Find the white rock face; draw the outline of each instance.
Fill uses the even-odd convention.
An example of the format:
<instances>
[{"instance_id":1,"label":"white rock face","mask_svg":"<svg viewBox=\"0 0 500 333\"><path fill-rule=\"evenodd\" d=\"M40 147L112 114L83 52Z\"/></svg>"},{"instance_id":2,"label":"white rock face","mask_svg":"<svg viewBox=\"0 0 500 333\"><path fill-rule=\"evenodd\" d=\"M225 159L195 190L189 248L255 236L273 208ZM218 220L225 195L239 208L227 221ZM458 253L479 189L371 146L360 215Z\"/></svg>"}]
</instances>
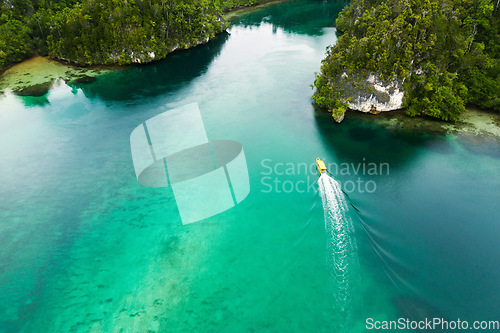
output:
<instances>
[{"instance_id":1,"label":"white rock face","mask_svg":"<svg viewBox=\"0 0 500 333\"><path fill-rule=\"evenodd\" d=\"M373 111L373 107L378 111L390 111L400 109L402 108L404 93L402 90L402 82L397 80L391 80L384 82L380 80L377 74L371 74L365 79L357 77L350 78L347 73L343 73L340 78L340 83L344 85L344 92L346 96L351 98L351 102L347 102L350 109L366 112ZM355 82L358 84L353 84Z\"/></svg>"}]
</instances>

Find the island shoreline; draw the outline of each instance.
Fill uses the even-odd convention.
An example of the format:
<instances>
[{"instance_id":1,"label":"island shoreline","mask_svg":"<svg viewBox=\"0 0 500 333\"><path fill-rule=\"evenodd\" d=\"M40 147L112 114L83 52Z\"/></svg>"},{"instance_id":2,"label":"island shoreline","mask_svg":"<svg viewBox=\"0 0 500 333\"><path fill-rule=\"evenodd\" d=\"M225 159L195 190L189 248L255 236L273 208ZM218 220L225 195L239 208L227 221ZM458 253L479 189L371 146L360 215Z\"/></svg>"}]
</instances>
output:
<instances>
[{"instance_id":1,"label":"island shoreline","mask_svg":"<svg viewBox=\"0 0 500 333\"><path fill-rule=\"evenodd\" d=\"M36 57L42 57L48 60L55 61L63 65L70 67L75 67L79 69L87 69L91 70L98 69L107 70L125 68L132 66L141 66L155 63L161 61L167 57L181 51L192 49L208 43L222 34L227 33L227 29L225 29L208 40L197 43L184 48L177 48L168 53L165 57L143 63L111 64L81 65L71 61L46 55L48 56L41 55L37 52L19 62L13 62L6 65L2 68L0 68L0 81L5 72L6 72L13 67ZM230 23L240 16L252 11L285 2L294 1L292 0L264 0L257 4L246 6L237 6L230 9L226 12L224 12L224 17L226 21Z\"/></svg>"},{"instance_id":2,"label":"island shoreline","mask_svg":"<svg viewBox=\"0 0 500 333\"><path fill-rule=\"evenodd\" d=\"M181 52L205 45L224 34L228 34L227 29L225 29L208 40L182 48L177 48L168 53L165 57L158 59L142 63L82 65L63 59L50 56L46 56L36 53L19 62L11 63L0 69L0 94L7 90L12 90L15 94L23 95L22 91L39 86L46 85L59 79L67 81L69 75L69 81L86 77L95 78L103 72L116 71L133 67L140 67L152 65ZM224 18L230 24L240 16L250 12L292 0L264 0L256 5L234 7L225 13ZM43 79L35 74L32 81L25 82L20 80L35 72L42 70L44 65L55 66L62 66L66 68L65 73L72 72L62 77L60 71L54 75L45 76ZM32 63L37 65L28 71L22 67ZM15 76L18 71L18 77L9 78L9 74ZM41 62L43 64L36 64Z\"/></svg>"}]
</instances>

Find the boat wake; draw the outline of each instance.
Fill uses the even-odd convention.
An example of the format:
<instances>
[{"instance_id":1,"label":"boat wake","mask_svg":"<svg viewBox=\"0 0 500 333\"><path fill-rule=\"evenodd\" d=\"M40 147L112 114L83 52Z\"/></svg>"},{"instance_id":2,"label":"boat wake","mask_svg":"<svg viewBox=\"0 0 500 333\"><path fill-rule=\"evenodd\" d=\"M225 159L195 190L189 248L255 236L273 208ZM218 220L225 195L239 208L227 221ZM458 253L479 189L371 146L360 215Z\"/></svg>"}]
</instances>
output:
<instances>
[{"instance_id":1,"label":"boat wake","mask_svg":"<svg viewBox=\"0 0 500 333\"><path fill-rule=\"evenodd\" d=\"M354 235L354 228L352 219L349 215L348 204L338 182L323 172L318 181L319 188L321 195L324 209L325 229L327 237L328 263L332 277L334 302L335 311L343 318L341 328L348 331L352 323L353 296L356 292L355 287L359 281L359 262L357 252L357 247Z\"/></svg>"}]
</instances>

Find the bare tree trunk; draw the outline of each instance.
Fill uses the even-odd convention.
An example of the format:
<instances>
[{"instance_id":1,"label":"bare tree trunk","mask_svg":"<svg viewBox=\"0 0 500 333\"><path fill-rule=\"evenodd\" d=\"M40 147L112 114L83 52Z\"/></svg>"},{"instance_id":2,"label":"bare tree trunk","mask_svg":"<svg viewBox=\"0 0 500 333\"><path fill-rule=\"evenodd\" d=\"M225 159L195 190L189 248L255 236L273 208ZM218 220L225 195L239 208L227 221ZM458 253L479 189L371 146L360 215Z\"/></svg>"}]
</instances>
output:
<instances>
[{"instance_id":1,"label":"bare tree trunk","mask_svg":"<svg viewBox=\"0 0 500 333\"><path fill-rule=\"evenodd\" d=\"M472 36L469 44L467 53L469 53L475 36L477 32L477 29L476 28L478 23L476 21L473 25L473 30L471 34Z\"/></svg>"}]
</instances>

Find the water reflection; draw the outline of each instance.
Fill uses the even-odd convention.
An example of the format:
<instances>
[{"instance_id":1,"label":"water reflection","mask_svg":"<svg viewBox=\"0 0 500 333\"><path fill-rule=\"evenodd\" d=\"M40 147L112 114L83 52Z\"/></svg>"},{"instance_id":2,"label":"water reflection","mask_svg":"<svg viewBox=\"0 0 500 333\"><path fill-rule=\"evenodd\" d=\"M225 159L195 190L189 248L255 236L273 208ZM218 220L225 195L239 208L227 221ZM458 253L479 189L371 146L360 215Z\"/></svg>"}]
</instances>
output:
<instances>
[{"instance_id":1,"label":"water reflection","mask_svg":"<svg viewBox=\"0 0 500 333\"><path fill-rule=\"evenodd\" d=\"M101 76L91 83L70 83L70 86L81 89L87 98L99 98L106 101L124 101L142 98L143 97L153 97L168 93L173 93L189 83L194 79L204 74L212 62L220 53L224 44L230 35L226 32L220 34L208 43L191 49L174 52L166 58L160 61L144 65L131 66Z\"/></svg>"},{"instance_id":2,"label":"water reflection","mask_svg":"<svg viewBox=\"0 0 500 333\"><path fill-rule=\"evenodd\" d=\"M315 36L323 35L323 28L333 26L336 18L340 12L348 2L344 1L340 2L334 1L323 1L321 6L311 6L311 3L317 3L322 1L298 1L299 2L283 3L270 7L265 10L265 17L262 11L251 12L243 16L233 23L243 26L252 26L261 24L263 22L269 23L281 28L287 32Z\"/></svg>"},{"instance_id":3,"label":"water reflection","mask_svg":"<svg viewBox=\"0 0 500 333\"><path fill-rule=\"evenodd\" d=\"M49 100L48 99L48 92L47 94L40 96L25 96L21 97L21 98L23 102L26 107L34 107L36 106L41 107L50 104Z\"/></svg>"},{"instance_id":4,"label":"water reflection","mask_svg":"<svg viewBox=\"0 0 500 333\"><path fill-rule=\"evenodd\" d=\"M421 132L413 132L403 129L389 129L380 124L372 118L364 114L349 114L341 124L337 124L331 119L331 115L322 110L316 108L316 125L322 139L327 145L343 162L358 162L364 158L376 163L386 162L391 164L391 168L405 165L419 155L424 150L442 154L451 154L455 150L449 141L443 139L443 135L428 134Z\"/></svg>"}]
</instances>

